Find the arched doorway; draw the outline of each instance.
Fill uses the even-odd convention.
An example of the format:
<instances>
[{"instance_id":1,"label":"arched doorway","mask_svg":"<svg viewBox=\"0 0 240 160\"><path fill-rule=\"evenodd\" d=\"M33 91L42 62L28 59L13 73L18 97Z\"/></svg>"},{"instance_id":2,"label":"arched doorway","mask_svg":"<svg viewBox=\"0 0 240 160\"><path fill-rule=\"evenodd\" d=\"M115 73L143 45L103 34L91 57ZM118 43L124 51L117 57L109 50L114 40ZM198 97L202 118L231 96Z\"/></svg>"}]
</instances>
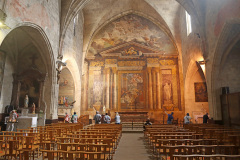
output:
<instances>
[{"instance_id":1,"label":"arched doorway","mask_svg":"<svg viewBox=\"0 0 240 160\"><path fill-rule=\"evenodd\" d=\"M209 112L207 88L206 80L205 78L204 71L198 63L199 62L193 61L191 61L188 67L188 70L186 75L185 84L185 116L188 112L192 119L193 124L194 123L202 123L202 119L203 115Z\"/></svg>"},{"instance_id":2,"label":"arched doorway","mask_svg":"<svg viewBox=\"0 0 240 160\"><path fill-rule=\"evenodd\" d=\"M67 67L66 67L62 69L61 76L59 82L59 93L58 100L59 98L58 105L58 116L64 116L66 112L69 115L73 114L72 113L73 106L76 101L75 100L75 85L73 77L71 73Z\"/></svg>"}]
</instances>

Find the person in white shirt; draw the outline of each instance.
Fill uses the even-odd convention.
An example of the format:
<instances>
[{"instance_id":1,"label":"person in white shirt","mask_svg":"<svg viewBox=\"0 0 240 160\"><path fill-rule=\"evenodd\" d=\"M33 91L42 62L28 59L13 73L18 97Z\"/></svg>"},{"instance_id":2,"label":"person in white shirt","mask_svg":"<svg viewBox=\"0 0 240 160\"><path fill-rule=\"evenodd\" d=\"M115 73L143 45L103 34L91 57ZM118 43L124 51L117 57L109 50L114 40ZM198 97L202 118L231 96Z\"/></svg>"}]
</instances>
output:
<instances>
[{"instance_id":1,"label":"person in white shirt","mask_svg":"<svg viewBox=\"0 0 240 160\"><path fill-rule=\"evenodd\" d=\"M69 123L70 118L68 114L69 113L65 113L64 121L65 123Z\"/></svg>"},{"instance_id":2,"label":"person in white shirt","mask_svg":"<svg viewBox=\"0 0 240 160\"><path fill-rule=\"evenodd\" d=\"M104 122L108 124L110 124L111 120L111 117L106 113L104 117Z\"/></svg>"},{"instance_id":3,"label":"person in white shirt","mask_svg":"<svg viewBox=\"0 0 240 160\"><path fill-rule=\"evenodd\" d=\"M189 124L190 122L191 116L190 118L189 114L188 112L184 118L184 124Z\"/></svg>"},{"instance_id":4,"label":"person in white shirt","mask_svg":"<svg viewBox=\"0 0 240 160\"><path fill-rule=\"evenodd\" d=\"M121 123L120 116L117 111L116 113L115 120L115 124L120 124Z\"/></svg>"}]
</instances>

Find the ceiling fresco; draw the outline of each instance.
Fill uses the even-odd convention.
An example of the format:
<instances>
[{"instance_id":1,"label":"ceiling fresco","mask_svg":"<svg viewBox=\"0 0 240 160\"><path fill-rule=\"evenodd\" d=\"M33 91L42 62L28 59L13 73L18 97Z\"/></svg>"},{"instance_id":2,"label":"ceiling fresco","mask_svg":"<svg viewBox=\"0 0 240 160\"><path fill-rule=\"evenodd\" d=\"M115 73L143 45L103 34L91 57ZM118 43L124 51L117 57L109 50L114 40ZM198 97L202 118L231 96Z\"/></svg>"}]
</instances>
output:
<instances>
[{"instance_id":1,"label":"ceiling fresco","mask_svg":"<svg viewBox=\"0 0 240 160\"><path fill-rule=\"evenodd\" d=\"M149 20L145 18L133 14L129 14L129 15L124 16L111 22L101 29L99 31L95 36L92 41L91 45L88 52L88 56L92 56L96 54L112 47L114 47L121 44L131 42L135 42L155 49L159 50L159 52L167 54L175 54L177 53L173 44L169 37L155 24Z\"/></svg>"}]
</instances>

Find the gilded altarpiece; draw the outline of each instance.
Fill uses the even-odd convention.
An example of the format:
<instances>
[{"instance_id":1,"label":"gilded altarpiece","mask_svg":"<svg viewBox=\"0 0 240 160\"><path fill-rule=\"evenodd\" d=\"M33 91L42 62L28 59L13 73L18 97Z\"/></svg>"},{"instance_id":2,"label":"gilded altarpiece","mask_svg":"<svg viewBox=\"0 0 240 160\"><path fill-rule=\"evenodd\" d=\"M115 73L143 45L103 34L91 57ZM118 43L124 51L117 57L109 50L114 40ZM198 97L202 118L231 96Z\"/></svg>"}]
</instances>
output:
<instances>
[{"instance_id":1,"label":"gilded altarpiece","mask_svg":"<svg viewBox=\"0 0 240 160\"><path fill-rule=\"evenodd\" d=\"M181 110L179 78L177 70L178 66L177 62L177 58L167 58L169 59L158 57L160 58L150 58L135 60L130 61L114 59L104 59L100 61L96 61L90 62L89 70L88 93L88 108L93 108L101 111L104 105L107 110L122 111L140 111L157 110L176 111Z\"/></svg>"}]
</instances>

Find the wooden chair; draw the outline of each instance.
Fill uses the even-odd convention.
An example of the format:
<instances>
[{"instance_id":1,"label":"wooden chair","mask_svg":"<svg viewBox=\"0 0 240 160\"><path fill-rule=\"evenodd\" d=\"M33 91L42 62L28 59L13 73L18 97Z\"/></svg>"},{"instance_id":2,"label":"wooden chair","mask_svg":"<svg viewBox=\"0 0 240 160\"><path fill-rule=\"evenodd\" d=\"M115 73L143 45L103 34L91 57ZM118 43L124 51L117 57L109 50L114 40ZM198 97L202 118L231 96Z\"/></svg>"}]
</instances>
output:
<instances>
[{"instance_id":1,"label":"wooden chair","mask_svg":"<svg viewBox=\"0 0 240 160\"><path fill-rule=\"evenodd\" d=\"M26 160L30 158L31 158L32 155L33 159L34 160L35 155L35 151L39 149L39 145L35 145L34 142L34 138L36 137L30 136L25 136L24 138L24 142L21 149L19 149L20 155L20 159L24 158L24 160Z\"/></svg>"}]
</instances>

